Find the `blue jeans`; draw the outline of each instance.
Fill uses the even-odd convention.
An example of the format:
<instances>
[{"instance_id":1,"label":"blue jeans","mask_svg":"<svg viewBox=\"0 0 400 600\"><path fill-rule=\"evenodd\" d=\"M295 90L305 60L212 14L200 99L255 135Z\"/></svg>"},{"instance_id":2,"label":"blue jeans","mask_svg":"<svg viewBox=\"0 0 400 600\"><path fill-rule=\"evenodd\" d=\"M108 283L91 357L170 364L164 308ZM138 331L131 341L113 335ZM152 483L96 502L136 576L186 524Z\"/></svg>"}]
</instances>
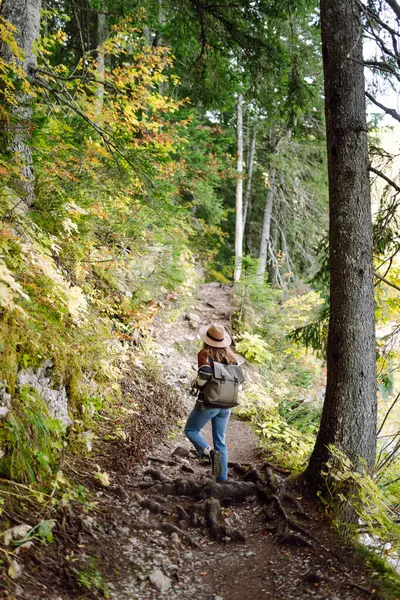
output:
<instances>
[{"instance_id":1,"label":"blue jeans","mask_svg":"<svg viewBox=\"0 0 400 600\"><path fill-rule=\"evenodd\" d=\"M214 450L221 452L221 459L222 471L221 476L216 480L219 482L227 480L228 472L228 454L225 442L225 434L231 410L224 408L205 408L201 410L194 408L189 415L184 430L185 434L194 446L199 456L202 456L204 450L208 445L206 441L199 431L211 420L212 422L212 431Z\"/></svg>"}]
</instances>

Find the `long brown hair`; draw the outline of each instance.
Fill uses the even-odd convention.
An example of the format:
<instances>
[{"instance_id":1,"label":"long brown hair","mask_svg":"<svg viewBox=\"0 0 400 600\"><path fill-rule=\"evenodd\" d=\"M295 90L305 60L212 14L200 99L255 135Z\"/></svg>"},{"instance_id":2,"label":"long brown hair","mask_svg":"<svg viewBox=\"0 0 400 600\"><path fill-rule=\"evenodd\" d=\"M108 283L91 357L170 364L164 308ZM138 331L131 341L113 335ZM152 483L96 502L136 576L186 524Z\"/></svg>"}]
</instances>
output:
<instances>
[{"instance_id":1,"label":"long brown hair","mask_svg":"<svg viewBox=\"0 0 400 600\"><path fill-rule=\"evenodd\" d=\"M236 364L237 359L234 353L230 347L220 348L215 347L211 346L204 342L203 347L204 352L213 360L221 363L225 362L229 364Z\"/></svg>"}]
</instances>

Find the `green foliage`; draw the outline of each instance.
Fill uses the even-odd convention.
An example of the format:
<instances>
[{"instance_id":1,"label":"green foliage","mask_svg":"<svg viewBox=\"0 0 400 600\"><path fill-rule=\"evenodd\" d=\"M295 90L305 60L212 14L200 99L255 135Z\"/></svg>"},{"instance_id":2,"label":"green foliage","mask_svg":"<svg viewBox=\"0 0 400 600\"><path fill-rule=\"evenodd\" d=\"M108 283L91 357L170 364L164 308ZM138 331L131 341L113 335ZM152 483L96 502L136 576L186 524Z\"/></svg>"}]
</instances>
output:
<instances>
[{"instance_id":1,"label":"green foliage","mask_svg":"<svg viewBox=\"0 0 400 600\"><path fill-rule=\"evenodd\" d=\"M28 483L47 479L57 470L57 457L63 446L63 435L65 431L65 427L59 420L50 418L46 406L36 391L25 386L20 389L18 397L14 398L12 410L2 425L1 439L5 450L5 455L1 463L1 473L17 481Z\"/></svg>"},{"instance_id":2,"label":"green foliage","mask_svg":"<svg viewBox=\"0 0 400 600\"><path fill-rule=\"evenodd\" d=\"M360 544L357 547L358 554L362 557L366 564L370 569L377 582L377 586L379 590L379 594L386 600L397 600L400 595L400 578L398 572L390 565L386 559L376 554L376 552Z\"/></svg>"},{"instance_id":3,"label":"green foliage","mask_svg":"<svg viewBox=\"0 0 400 600\"><path fill-rule=\"evenodd\" d=\"M241 416L250 420L259 436L269 459L296 471L304 470L313 447L321 414L320 386L324 386L324 375L320 361L311 353L297 347L288 339L287 334L294 326L308 321L321 303L321 296L305 288L302 294L296 294L284 299L282 291L272 289L267 285L260 285L255 275L256 265L251 261L246 261L245 276L238 291L239 300L242 308L238 310L241 318L236 321L239 339L237 350L258 365L260 383L246 382L243 402L238 412Z\"/></svg>"},{"instance_id":4,"label":"green foliage","mask_svg":"<svg viewBox=\"0 0 400 600\"><path fill-rule=\"evenodd\" d=\"M35 541L39 541L43 546L53 542L53 535L52 531L56 525L56 521L52 519L50 520L40 520L37 525L33 527L25 524L12 528L4 533L4 538L6 545L11 545L18 548Z\"/></svg>"},{"instance_id":5,"label":"green foliage","mask_svg":"<svg viewBox=\"0 0 400 600\"><path fill-rule=\"evenodd\" d=\"M331 444L329 448L332 458L327 464L327 469L323 474L325 478L327 493L322 501L332 508L339 501L342 506L346 506L357 515L362 533L370 536L370 544L376 553L384 557L391 555L398 556L400 549L400 526L398 522L398 516L395 507L398 503L398 497L393 498L388 490L379 486L377 480L365 472L355 470L354 466L345 454ZM342 528L347 525L341 521L338 525Z\"/></svg>"},{"instance_id":6,"label":"green foliage","mask_svg":"<svg viewBox=\"0 0 400 600\"><path fill-rule=\"evenodd\" d=\"M106 598L110 597L109 589L98 567L99 561L97 558L91 556L87 556L85 564L77 571L76 578L79 586L89 591L96 592L100 592Z\"/></svg>"},{"instance_id":7,"label":"green foliage","mask_svg":"<svg viewBox=\"0 0 400 600\"><path fill-rule=\"evenodd\" d=\"M315 441L313 437L304 435L297 429L291 426L277 413L263 413L259 419L260 425L256 427L256 431L260 436L265 448L270 456L273 456L275 461L295 471L302 471L305 467Z\"/></svg>"},{"instance_id":8,"label":"green foliage","mask_svg":"<svg viewBox=\"0 0 400 600\"><path fill-rule=\"evenodd\" d=\"M297 430L302 433L316 435L321 417L322 407L309 406L303 403L299 403L294 400L282 400L278 407L279 413L287 424L293 427Z\"/></svg>"},{"instance_id":9,"label":"green foliage","mask_svg":"<svg viewBox=\"0 0 400 600\"><path fill-rule=\"evenodd\" d=\"M246 331L240 334L240 338L236 345L236 350L251 362L258 364L264 364L270 362L273 357L268 345L258 334L252 334Z\"/></svg>"},{"instance_id":10,"label":"green foliage","mask_svg":"<svg viewBox=\"0 0 400 600\"><path fill-rule=\"evenodd\" d=\"M321 311L319 316L309 324L296 328L288 335L289 339L296 343L312 349L322 358L326 358L329 316L329 305L325 305Z\"/></svg>"},{"instance_id":11,"label":"green foliage","mask_svg":"<svg viewBox=\"0 0 400 600\"><path fill-rule=\"evenodd\" d=\"M245 392L246 398L243 404L237 411L240 416L250 421L254 427L255 431L260 438L262 448L269 460L294 471L301 472L305 467L312 450L315 440L314 436L305 431L305 426L302 431L297 427L297 423L289 424L280 413L278 403L264 398L265 392L252 386L249 390Z\"/></svg>"}]
</instances>

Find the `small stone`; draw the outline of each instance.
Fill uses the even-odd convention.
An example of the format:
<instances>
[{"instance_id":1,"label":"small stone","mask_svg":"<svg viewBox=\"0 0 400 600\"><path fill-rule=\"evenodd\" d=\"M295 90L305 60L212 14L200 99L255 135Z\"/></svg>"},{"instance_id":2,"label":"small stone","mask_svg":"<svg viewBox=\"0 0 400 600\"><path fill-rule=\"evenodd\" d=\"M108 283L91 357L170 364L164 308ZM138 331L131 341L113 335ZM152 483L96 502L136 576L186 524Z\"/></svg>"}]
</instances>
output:
<instances>
[{"instance_id":1,"label":"small stone","mask_svg":"<svg viewBox=\"0 0 400 600\"><path fill-rule=\"evenodd\" d=\"M214 600L224 600L222 596L215 596Z\"/></svg>"},{"instance_id":2,"label":"small stone","mask_svg":"<svg viewBox=\"0 0 400 600\"><path fill-rule=\"evenodd\" d=\"M193 558L193 552L189 551L190 552L187 552L183 554L183 558L187 560L192 560Z\"/></svg>"},{"instance_id":3,"label":"small stone","mask_svg":"<svg viewBox=\"0 0 400 600\"><path fill-rule=\"evenodd\" d=\"M170 589L171 585L171 581L169 577L165 576L160 569L154 569L150 575L149 574L149 579L151 582L159 591L164 592Z\"/></svg>"},{"instance_id":4,"label":"small stone","mask_svg":"<svg viewBox=\"0 0 400 600\"><path fill-rule=\"evenodd\" d=\"M195 472L193 468L189 465L185 464L182 464L181 469L184 472L191 473L191 474Z\"/></svg>"},{"instance_id":5,"label":"small stone","mask_svg":"<svg viewBox=\"0 0 400 600\"><path fill-rule=\"evenodd\" d=\"M123 535L129 535L130 533L130 528L125 526L122 526L118 528L120 533Z\"/></svg>"},{"instance_id":6,"label":"small stone","mask_svg":"<svg viewBox=\"0 0 400 600\"><path fill-rule=\"evenodd\" d=\"M189 450L186 448L182 446L178 446L172 453L173 458L174 457L179 456L177 457L185 458L189 456Z\"/></svg>"},{"instance_id":7,"label":"small stone","mask_svg":"<svg viewBox=\"0 0 400 600\"><path fill-rule=\"evenodd\" d=\"M180 540L179 541L179 537L177 533L175 532L174 531L171 535L171 540L174 544L178 544Z\"/></svg>"},{"instance_id":8,"label":"small stone","mask_svg":"<svg viewBox=\"0 0 400 600\"><path fill-rule=\"evenodd\" d=\"M136 538L129 538L129 540L128 540L131 544L135 546L136 545L138 545L138 539Z\"/></svg>"},{"instance_id":9,"label":"small stone","mask_svg":"<svg viewBox=\"0 0 400 600\"><path fill-rule=\"evenodd\" d=\"M200 316L194 313L188 313L185 315L185 319L189 321L196 322L194 323L199 323L201 319Z\"/></svg>"}]
</instances>

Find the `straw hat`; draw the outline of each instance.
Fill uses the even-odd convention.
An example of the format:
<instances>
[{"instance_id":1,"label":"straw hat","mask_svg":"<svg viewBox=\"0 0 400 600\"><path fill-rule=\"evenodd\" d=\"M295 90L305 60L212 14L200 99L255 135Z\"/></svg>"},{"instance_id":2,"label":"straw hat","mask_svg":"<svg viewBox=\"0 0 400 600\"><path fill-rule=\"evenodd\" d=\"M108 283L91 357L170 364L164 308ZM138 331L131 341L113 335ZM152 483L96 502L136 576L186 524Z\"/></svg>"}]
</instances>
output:
<instances>
[{"instance_id":1,"label":"straw hat","mask_svg":"<svg viewBox=\"0 0 400 600\"><path fill-rule=\"evenodd\" d=\"M221 348L229 347L232 342L231 338L222 325L214 324L208 326L208 325L201 327L199 331L201 339L210 346Z\"/></svg>"}]
</instances>

